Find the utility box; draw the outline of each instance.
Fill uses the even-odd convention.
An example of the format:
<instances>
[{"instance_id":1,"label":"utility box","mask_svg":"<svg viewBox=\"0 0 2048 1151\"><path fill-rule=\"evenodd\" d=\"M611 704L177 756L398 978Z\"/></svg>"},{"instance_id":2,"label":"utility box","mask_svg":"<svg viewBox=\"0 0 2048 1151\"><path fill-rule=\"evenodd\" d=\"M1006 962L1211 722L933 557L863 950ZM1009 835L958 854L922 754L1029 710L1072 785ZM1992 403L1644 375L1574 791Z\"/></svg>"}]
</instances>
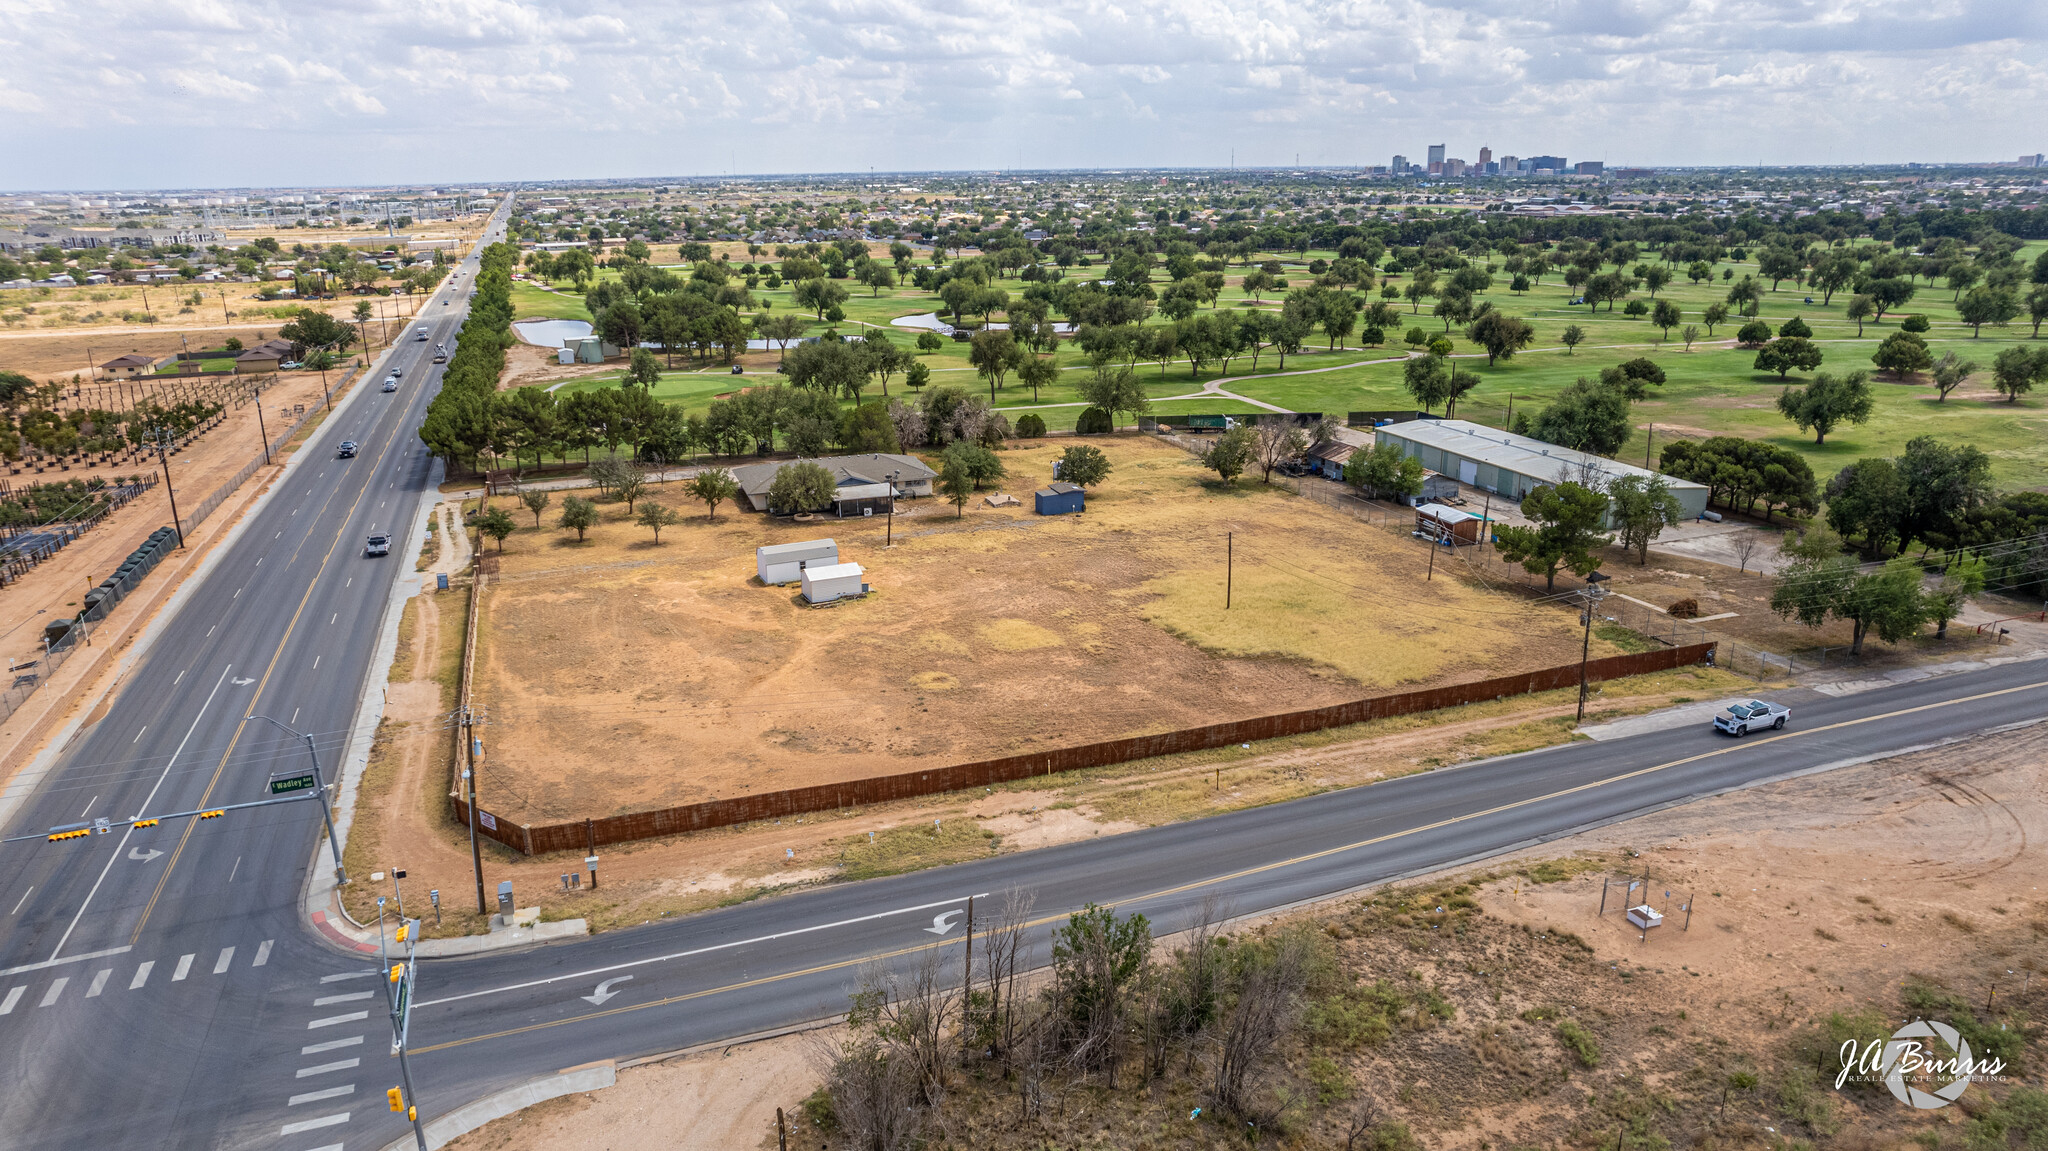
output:
<instances>
[{"instance_id":1,"label":"utility box","mask_svg":"<svg viewBox=\"0 0 2048 1151\"><path fill-rule=\"evenodd\" d=\"M503 922L509 925L515 913L512 881L500 881L497 890L497 898L498 910Z\"/></svg>"},{"instance_id":2,"label":"utility box","mask_svg":"<svg viewBox=\"0 0 2048 1151\"><path fill-rule=\"evenodd\" d=\"M1627 919L1630 924L1644 930L1660 926L1663 918L1662 914L1645 904L1627 908Z\"/></svg>"},{"instance_id":3,"label":"utility box","mask_svg":"<svg viewBox=\"0 0 2048 1151\"><path fill-rule=\"evenodd\" d=\"M798 582L804 569L809 566L830 566L840 563L835 540L827 538L757 548L757 575L764 584L772 586Z\"/></svg>"},{"instance_id":4,"label":"utility box","mask_svg":"<svg viewBox=\"0 0 2048 1151\"><path fill-rule=\"evenodd\" d=\"M806 566L801 575L802 594L806 601L815 605L864 594L868 589L862 581L863 569L856 563Z\"/></svg>"}]
</instances>

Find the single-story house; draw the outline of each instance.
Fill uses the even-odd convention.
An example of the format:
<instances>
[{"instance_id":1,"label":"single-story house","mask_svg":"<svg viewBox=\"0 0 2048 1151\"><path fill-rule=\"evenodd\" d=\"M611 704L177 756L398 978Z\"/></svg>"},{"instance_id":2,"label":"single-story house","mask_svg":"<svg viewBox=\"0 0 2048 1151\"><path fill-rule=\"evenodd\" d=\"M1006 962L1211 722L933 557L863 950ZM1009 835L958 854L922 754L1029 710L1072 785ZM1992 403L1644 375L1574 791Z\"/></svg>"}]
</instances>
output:
<instances>
[{"instance_id":1,"label":"single-story house","mask_svg":"<svg viewBox=\"0 0 2048 1151\"><path fill-rule=\"evenodd\" d=\"M1426 537L1440 541L1448 539L1456 545L1474 544L1480 542L1481 517L1435 503L1425 503L1416 508L1416 530Z\"/></svg>"},{"instance_id":2,"label":"single-story house","mask_svg":"<svg viewBox=\"0 0 2048 1151\"><path fill-rule=\"evenodd\" d=\"M810 461L823 467L834 477L837 493L834 510L837 515L859 515L887 509L892 499L930 496L936 472L910 455L877 453L852 456L825 457ZM768 510L768 494L778 471L796 461L779 461L735 467L731 472L754 511Z\"/></svg>"},{"instance_id":3,"label":"single-story house","mask_svg":"<svg viewBox=\"0 0 2048 1151\"><path fill-rule=\"evenodd\" d=\"M1588 477L1604 483L1628 476L1651 477L1660 474L1640 467L1463 420L1442 419L1413 421L1374 428L1375 443L1397 445L1405 454L1418 458L1424 467L1471 486L1519 501L1535 488ZM1708 487L1695 482L1662 476L1688 517L1696 517L1706 509Z\"/></svg>"},{"instance_id":4,"label":"single-story house","mask_svg":"<svg viewBox=\"0 0 2048 1151\"><path fill-rule=\"evenodd\" d=\"M1305 459L1316 475L1333 480L1342 480L1345 465L1358 449L1352 444L1327 439L1310 448L1305 454Z\"/></svg>"},{"instance_id":5,"label":"single-story house","mask_svg":"<svg viewBox=\"0 0 2048 1151\"><path fill-rule=\"evenodd\" d=\"M273 338L262 342L241 352L235 358L235 370L239 374L278 372L282 363L291 359L293 348L289 341Z\"/></svg>"},{"instance_id":6,"label":"single-story house","mask_svg":"<svg viewBox=\"0 0 2048 1151\"><path fill-rule=\"evenodd\" d=\"M132 378L152 372L157 358L139 353L128 353L101 364L98 368L113 378Z\"/></svg>"},{"instance_id":7,"label":"single-story house","mask_svg":"<svg viewBox=\"0 0 2048 1151\"><path fill-rule=\"evenodd\" d=\"M1055 482L1035 492L1035 510L1037 515L1054 515L1079 513L1085 511L1085 492L1080 486L1064 482Z\"/></svg>"},{"instance_id":8,"label":"single-story house","mask_svg":"<svg viewBox=\"0 0 2048 1151\"><path fill-rule=\"evenodd\" d=\"M817 604L865 594L869 589L863 581L864 570L855 562L806 567L801 578L802 594L808 603Z\"/></svg>"},{"instance_id":9,"label":"single-story house","mask_svg":"<svg viewBox=\"0 0 2048 1151\"><path fill-rule=\"evenodd\" d=\"M757 576L764 584L772 586L798 581L808 565L830 566L840 563L835 539L821 539L766 546L757 548Z\"/></svg>"}]
</instances>

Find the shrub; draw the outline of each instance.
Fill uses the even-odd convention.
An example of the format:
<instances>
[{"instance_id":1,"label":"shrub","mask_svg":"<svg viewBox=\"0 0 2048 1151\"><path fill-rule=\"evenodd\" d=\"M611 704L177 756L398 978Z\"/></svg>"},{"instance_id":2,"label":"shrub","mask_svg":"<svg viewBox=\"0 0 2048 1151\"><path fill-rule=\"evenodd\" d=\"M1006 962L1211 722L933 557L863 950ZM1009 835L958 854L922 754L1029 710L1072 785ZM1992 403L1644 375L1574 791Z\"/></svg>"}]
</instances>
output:
<instances>
[{"instance_id":1,"label":"shrub","mask_svg":"<svg viewBox=\"0 0 2048 1151\"><path fill-rule=\"evenodd\" d=\"M1083 410L1077 422L1076 433L1084 435L1109 433L1113 427L1110 413L1098 407L1091 406Z\"/></svg>"},{"instance_id":2,"label":"shrub","mask_svg":"<svg viewBox=\"0 0 2048 1151\"><path fill-rule=\"evenodd\" d=\"M1699 614L1699 605L1697 599L1692 597L1686 597L1671 603L1666 609L1668 614L1676 618L1687 619L1697 618Z\"/></svg>"},{"instance_id":3,"label":"shrub","mask_svg":"<svg viewBox=\"0 0 2048 1151\"><path fill-rule=\"evenodd\" d=\"M1574 1020L1567 1018L1559 1021L1555 1027L1555 1034L1561 1046L1565 1048L1579 1065L1589 1069L1597 1067L1600 1061L1600 1050L1597 1042L1591 1033Z\"/></svg>"}]
</instances>

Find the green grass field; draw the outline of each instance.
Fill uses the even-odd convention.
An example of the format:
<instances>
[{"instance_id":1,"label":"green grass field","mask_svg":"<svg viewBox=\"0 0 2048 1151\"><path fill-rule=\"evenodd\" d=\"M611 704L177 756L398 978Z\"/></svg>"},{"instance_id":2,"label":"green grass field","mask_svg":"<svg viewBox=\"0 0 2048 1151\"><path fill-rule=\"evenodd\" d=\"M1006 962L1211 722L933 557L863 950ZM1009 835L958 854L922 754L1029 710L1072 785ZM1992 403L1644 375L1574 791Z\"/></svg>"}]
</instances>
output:
<instances>
[{"instance_id":1,"label":"green grass field","mask_svg":"<svg viewBox=\"0 0 2048 1151\"><path fill-rule=\"evenodd\" d=\"M1878 411L1866 425L1841 427L1821 446L1776 413L1778 389L1811 377L1795 371L1788 380L1752 370L1755 353L1731 344L1740 320L1722 325L1687 350L1677 336L1622 311L1574 306L1561 274L1552 273L1530 293L1509 293L1504 273L1482 298L1533 323L1538 337L1533 349L1491 366L1453 329L1459 368L1483 379L1458 407L1458 416L1501 427L1512 407L1538 408L1577 378L1643 354L1663 365L1670 381L1635 409L1636 432L1619 457L1641 460L1650 436L1731 434L1770 440L1802 452L1822 479L1860 457L1897 454L1917 434L1977 445L1992 458L1996 482L2007 488L2048 488L2048 396L2037 394L2009 404L1990 390L1990 361L2003 346L2033 342L2024 316L2004 329L1987 327L1979 338L1957 320L1951 289L1923 284L1906 308L1862 329L1843 316L1850 293L1838 291L1830 303L1787 280L1773 293L1766 282L1760 317L1774 328L1797 314L1807 322L1825 355L1823 371L1871 370L1870 355L1906 314L1924 314L1933 327L1925 336L1936 359L1951 349L1979 364L1980 372L1944 403L1924 374L1914 383L1873 375ZM1402 332L1410 325L1443 335L1444 322L1401 301L1404 328L1387 332L1388 347L1327 350L1321 332L1281 370L1273 353L1234 359L1227 374L1214 364L1197 377L1185 364L1138 364L1139 375L1163 412L1239 412L1259 409L1225 397L1165 401L1219 380L1228 392L1296 411L1343 412L1413 407L1401 383ZM843 322L811 324L807 335L833 328L848 337L878 326L905 348L913 347L917 330L889 327L889 320L941 308L935 296L907 287L875 293L849 280ZM1033 396L1013 379L994 399L1013 419L1037 408L1051 430L1071 428L1079 414L1071 369L1060 383ZM737 386L777 377L756 370L735 378L721 368L665 374L655 394L696 411ZM1679 304L1687 323L1699 324L1706 305L1723 301L1731 282L1756 273L1756 264L1723 262L1708 281L1695 285L1681 274L1658 295ZM988 385L967 365L967 344L951 341L924 358L936 384L965 386L985 395ZM549 293L522 283L513 288L518 317L588 318L577 296ZM1237 287L1244 268L1233 267L1217 307L1278 307L1275 294L1253 303ZM1283 255L1283 278L1298 286L1309 281L1305 260L1331 254ZM774 313L791 309L789 290L755 290ZM1570 323L1586 329L1586 341L1569 354L1559 338ZM1086 359L1071 343L1056 354L1063 368L1080 368ZM1012 278L997 285L1019 295L1026 283ZM2029 265L2044 246L2036 243L2019 253ZM564 392L605 384L600 380L567 385ZM906 393L898 376L889 392Z\"/></svg>"}]
</instances>

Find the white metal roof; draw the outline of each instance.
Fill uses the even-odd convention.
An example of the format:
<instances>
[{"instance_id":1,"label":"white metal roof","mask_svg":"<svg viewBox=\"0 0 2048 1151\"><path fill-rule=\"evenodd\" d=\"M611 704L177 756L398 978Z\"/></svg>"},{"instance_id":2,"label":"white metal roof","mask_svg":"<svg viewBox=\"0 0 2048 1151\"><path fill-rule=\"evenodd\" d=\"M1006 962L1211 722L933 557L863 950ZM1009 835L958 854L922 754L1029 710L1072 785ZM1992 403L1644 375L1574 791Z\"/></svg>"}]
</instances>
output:
<instances>
[{"instance_id":1,"label":"white metal roof","mask_svg":"<svg viewBox=\"0 0 2048 1151\"><path fill-rule=\"evenodd\" d=\"M823 555L837 555L836 542L830 538L795 542L757 547L757 558L771 561L778 560L808 559Z\"/></svg>"},{"instance_id":2,"label":"white metal roof","mask_svg":"<svg viewBox=\"0 0 2048 1151\"><path fill-rule=\"evenodd\" d=\"M1489 464L1549 484L1569 479L1587 460L1610 480L1630 475L1648 477L1661 474L1643 468L1463 420L1423 420L1404 422L1375 429L1376 434L1432 447L1472 460ZM1666 483L1673 489L1705 489L1705 485L1665 475Z\"/></svg>"},{"instance_id":3,"label":"white metal roof","mask_svg":"<svg viewBox=\"0 0 2048 1151\"><path fill-rule=\"evenodd\" d=\"M1479 519L1476 515L1434 503L1428 503L1416 506L1417 513L1445 523L1456 523L1461 521Z\"/></svg>"},{"instance_id":4,"label":"white metal roof","mask_svg":"<svg viewBox=\"0 0 2048 1151\"><path fill-rule=\"evenodd\" d=\"M811 582L846 577L860 577L864 571L858 563L847 562L837 564L807 567L804 571L804 580Z\"/></svg>"}]
</instances>

